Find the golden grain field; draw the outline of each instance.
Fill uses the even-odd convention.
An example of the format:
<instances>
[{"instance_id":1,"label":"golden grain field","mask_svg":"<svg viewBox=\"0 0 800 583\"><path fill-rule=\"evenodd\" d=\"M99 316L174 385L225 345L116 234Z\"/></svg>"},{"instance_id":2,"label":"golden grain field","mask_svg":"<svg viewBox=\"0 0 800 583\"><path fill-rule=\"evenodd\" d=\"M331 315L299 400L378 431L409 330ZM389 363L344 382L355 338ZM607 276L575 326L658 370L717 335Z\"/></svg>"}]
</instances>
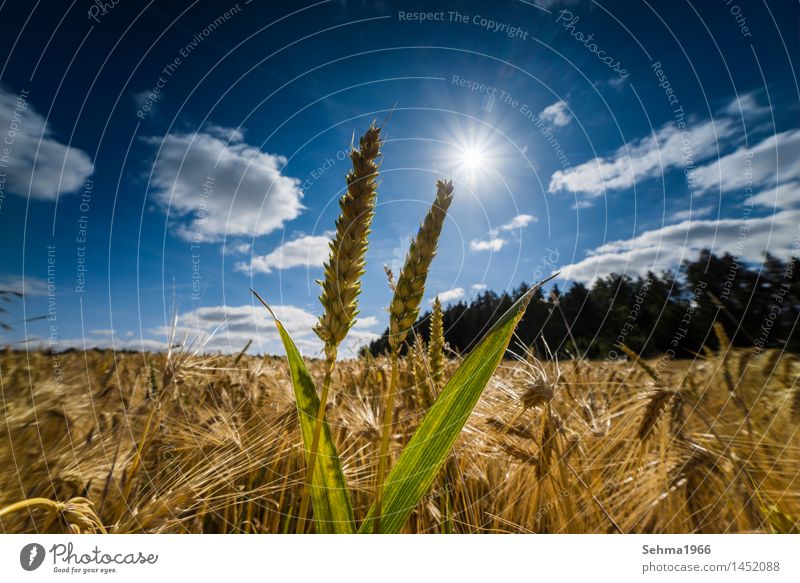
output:
<instances>
[{"instance_id":1,"label":"golden grain field","mask_svg":"<svg viewBox=\"0 0 800 583\"><path fill-rule=\"evenodd\" d=\"M415 507L402 531L417 533L658 533L797 532L800 513L800 392L796 386L800 360L771 350L754 360L750 352L730 349L692 361L677 361L655 370L655 363L570 361L541 363L532 356L503 361L483 393L433 486ZM54 379L52 354L6 350L0 357L2 392L0 423L0 524L3 532L216 533L282 533L295 531L305 475L304 451L286 359L272 357L195 355L177 350L168 354L116 353L109 351L69 352L58 357L62 376ZM363 519L374 496L383 412L391 376L389 358L340 361L332 374L326 415L350 489L355 520ZM417 384L420 354L398 358L398 381L389 446L390 466L426 413L424 387ZM324 376L324 361L309 360L309 368L315 379ZM444 362L448 376L459 364L457 357Z\"/></svg>"}]
</instances>

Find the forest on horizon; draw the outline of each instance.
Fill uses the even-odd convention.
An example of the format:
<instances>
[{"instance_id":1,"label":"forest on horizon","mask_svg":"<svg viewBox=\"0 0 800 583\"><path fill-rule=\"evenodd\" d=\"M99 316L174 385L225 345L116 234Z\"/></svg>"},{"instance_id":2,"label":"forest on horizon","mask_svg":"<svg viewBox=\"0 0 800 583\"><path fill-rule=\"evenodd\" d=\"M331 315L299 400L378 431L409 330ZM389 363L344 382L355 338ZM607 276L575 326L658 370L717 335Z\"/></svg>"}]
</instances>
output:
<instances>
[{"instance_id":1,"label":"forest on horizon","mask_svg":"<svg viewBox=\"0 0 800 583\"><path fill-rule=\"evenodd\" d=\"M567 291L555 286L546 294L538 290L517 329L515 345L534 346L540 355L550 350L556 357L600 359L622 356L621 344L646 357L668 354L672 358L692 358L706 347L716 349L719 345L713 329L715 321L721 325L735 347L753 347L756 353L768 348L783 347L794 352L800 351L800 340L795 332L800 310L800 275L795 268L796 258L791 256L786 262L767 253L761 266L747 266L728 253L718 256L704 249L695 261L685 261L677 272L650 273L635 278L614 274L595 280L590 287L576 281ZM532 285L524 282L510 292L482 291L470 302L460 301L443 308L445 338L450 350L462 354L470 350L489 328ZM386 352L387 328L381 337L362 349L376 355ZM415 330L427 343L429 310L418 319Z\"/></svg>"}]
</instances>

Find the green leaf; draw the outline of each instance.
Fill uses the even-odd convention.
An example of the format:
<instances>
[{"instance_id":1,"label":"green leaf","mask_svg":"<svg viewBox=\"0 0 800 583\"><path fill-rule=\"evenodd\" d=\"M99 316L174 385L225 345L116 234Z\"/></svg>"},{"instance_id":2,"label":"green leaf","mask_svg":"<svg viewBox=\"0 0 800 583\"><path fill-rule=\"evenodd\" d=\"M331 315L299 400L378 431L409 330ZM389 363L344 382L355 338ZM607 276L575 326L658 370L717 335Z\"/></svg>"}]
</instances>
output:
<instances>
[{"instance_id":1,"label":"green leaf","mask_svg":"<svg viewBox=\"0 0 800 583\"><path fill-rule=\"evenodd\" d=\"M515 329L534 293L552 277L535 286L515 303L486 334L476 348L468 355L448 382L401 454L385 483L383 509L380 525L380 533L396 533L400 531L412 511L429 489L484 389L503 357ZM363 533L373 533L375 526L374 503L358 532Z\"/></svg>"},{"instance_id":2,"label":"green leaf","mask_svg":"<svg viewBox=\"0 0 800 583\"><path fill-rule=\"evenodd\" d=\"M318 448L317 465L313 474L311 496L316 532L324 534L355 534L355 522L347 485L327 421L323 421L323 425ZM297 348L287 331L266 303L253 290L254 294L269 311L274 319L287 355L306 455L306 463L310 451L319 403L319 398L312 378Z\"/></svg>"}]
</instances>

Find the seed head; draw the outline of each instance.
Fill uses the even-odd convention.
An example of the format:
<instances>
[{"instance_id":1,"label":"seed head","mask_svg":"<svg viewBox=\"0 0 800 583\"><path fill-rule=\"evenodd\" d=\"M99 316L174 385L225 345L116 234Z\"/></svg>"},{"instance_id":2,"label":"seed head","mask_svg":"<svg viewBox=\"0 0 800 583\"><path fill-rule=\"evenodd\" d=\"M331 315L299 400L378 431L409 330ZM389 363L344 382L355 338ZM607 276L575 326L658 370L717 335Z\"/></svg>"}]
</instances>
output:
<instances>
[{"instance_id":1,"label":"seed head","mask_svg":"<svg viewBox=\"0 0 800 583\"><path fill-rule=\"evenodd\" d=\"M428 352L431 371L431 379L436 395L441 390L444 372L444 343L445 345L442 307L437 295L434 301L433 308L430 319L430 332L428 348Z\"/></svg>"},{"instance_id":2,"label":"seed head","mask_svg":"<svg viewBox=\"0 0 800 583\"><path fill-rule=\"evenodd\" d=\"M378 158L381 146L380 129L373 124L360 139L359 147L351 151L352 170L347 175L347 190L338 203L341 211L336 223L336 235L330 246L330 256L324 267L325 279L318 282L322 287L320 301L325 309L315 328L315 332L325 344L327 352L334 352L354 324L357 313L357 299L361 289L360 279L364 272L366 254L371 223L373 217L377 194Z\"/></svg>"},{"instance_id":3,"label":"seed head","mask_svg":"<svg viewBox=\"0 0 800 583\"><path fill-rule=\"evenodd\" d=\"M434 202L422 223L415 238L411 243L404 266L399 276L390 308L390 327L389 344L393 353L403 343L411 327L417 319L427 277L437 246L442 227L453 196L453 185L451 181L441 181L437 182L437 194Z\"/></svg>"}]
</instances>

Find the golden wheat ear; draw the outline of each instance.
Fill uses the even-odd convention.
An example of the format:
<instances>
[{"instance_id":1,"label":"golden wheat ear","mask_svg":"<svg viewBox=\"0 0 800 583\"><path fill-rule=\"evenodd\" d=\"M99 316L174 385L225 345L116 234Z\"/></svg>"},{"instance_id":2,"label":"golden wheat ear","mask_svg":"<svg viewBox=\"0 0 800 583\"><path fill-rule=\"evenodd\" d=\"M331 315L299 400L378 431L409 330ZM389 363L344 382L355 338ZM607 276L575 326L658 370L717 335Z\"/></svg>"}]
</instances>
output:
<instances>
[{"instance_id":1,"label":"golden wheat ear","mask_svg":"<svg viewBox=\"0 0 800 583\"><path fill-rule=\"evenodd\" d=\"M439 180L437 184L437 193L434 202L422 223L415 238L411 243L403 268L398 278L390 308L390 329L389 342L392 352L396 352L406 338L411 327L417 319L421 302L424 294L427 276L436 251L443 224L452 201L454 189L452 182Z\"/></svg>"},{"instance_id":2,"label":"golden wheat ear","mask_svg":"<svg viewBox=\"0 0 800 583\"><path fill-rule=\"evenodd\" d=\"M445 343L442 305L437 295L434 301L430 319L430 323L428 351L431 373L431 379L434 395L438 395L443 385L444 373L444 351Z\"/></svg>"},{"instance_id":3,"label":"golden wheat ear","mask_svg":"<svg viewBox=\"0 0 800 583\"><path fill-rule=\"evenodd\" d=\"M452 182L439 180L437 184L437 192L435 200L420 226L416 237L412 240L405 262L394 289L393 298L389 307L390 319L389 341L391 356L391 375L389 392L384 406L383 423L383 432L379 456L377 484L375 506L376 511L375 532L380 532L383 485L388 462L389 437L392 431L394 402L396 397L398 378L398 354L401 347L418 316L421 302L424 295L426 281L437 246L446 215L452 201L454 188Z\"/></svg>"},{"instance_id":4,"label":"golden wheat ear","mask_svg":"<svg viewBox=\"0 0 800 583\"><path fill-rule=\"evenodd\" d=\"M315 332L325 344L327 352L334 351L346 336L353 325L357 314L357 300L361 290L360 280L365 268L365 258L370 230L377 198L378 159L381 147L381 129L373 124L359 140L359 148L351 150L352 169L346 177L347 189L339 202L340 214L336 221L336 234L330 245L330 255L324 266L324 279L319 282L322 287L320 299L324 311L315 328Z\"/></svg>"},{"instance_id":5,"label":"golden wheat ear","mask_svg":"<svg viewBox=\"0 0 800 583\"><path fill-rule=\"evenodd\" d=\"M330 245L330 256L324 267L324 279L319 282L322 287L320 301L324 309L314 330L323 342L326 359L325 371L310 449L297 529L298 534L304 532L308 507L331 380L337 356L338 347L354 324L358 312L357 301L361 291L361 279L365 269L365 258L370 230L377 198L378 159L381 146L381 129L373 123L359 141L359 147L351 151L352 170L346 175L347 189L339 202L340 214L336 222L336 234Z\"/></svg>"}]
</instances>

